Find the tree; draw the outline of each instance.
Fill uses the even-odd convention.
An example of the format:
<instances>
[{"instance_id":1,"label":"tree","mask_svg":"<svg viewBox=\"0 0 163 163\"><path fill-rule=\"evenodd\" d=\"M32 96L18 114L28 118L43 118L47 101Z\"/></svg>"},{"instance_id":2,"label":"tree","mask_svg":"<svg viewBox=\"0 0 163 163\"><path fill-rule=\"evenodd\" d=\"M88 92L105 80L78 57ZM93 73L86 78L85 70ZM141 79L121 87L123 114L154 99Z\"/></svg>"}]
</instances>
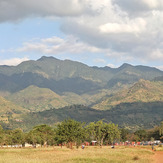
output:
<instances>
[{"instance_id":1,"label":"tree","mask_svg":"<svg viewBox=\"0 0 163 163\"><path fill-rule=\"evenodd\" d=\"M9 145L13 145L12 132L12 130L5 130L4 135L4 144L8 146Z\"/></svg>"},{"instance_id":2,"label":"tree","mask_svg":"<svg viewBox=\"0 0 163 163\"><path fill-rule=\"evenodd\" d=\"M97 121L95 124L95 129L94 127L95 131L95 138L99 145L102 147L104 140L104 139L106 136L108 132L107 128L107 124L105 123L101 120L102 121Z\"/></svg>"},{"instance_id":3,"label":"tree","mask_svg":"<svg viewBox=\"0 0 163 163\"><path fill-rule=\"evenodd\" d=\"M110 124L105 123L101 120L99 121L95 122L97 123L91 122L87 127L87 131L90 137L96 140L99 146L100 144L101 148L103 144L105 141L108 145L108 143L113 143L113 141L120 138L120 132L118 128L118 126L113 123L108 123Z\"/></svg>"},{"instance_id":4,"label":"tree","mask_svg":"<svg viewBox=\"0 0 163 163\"><path fill-rule=\"evenodd\" d=\"M138 137L138 140L136 141L146 141L147 139L147 131L142 129L141 130L137 130L134 134L136 134L134 135Z\"/></svg>"},{"instance_id":5,"label":"tree","mask_svg":"<svg viewBox=\"0 0 163 163\"><path fill-rule=\"evenodd\" d=\"M25 135L21 129L14 129L16 130L12 130L11 133L12 140L12 144L22 144L23 147L25 144Z\"/></svg>"},{"instance_id":6,"label":"tree","mask_svg":"<svg viewBox=\"0 0 163 163\"><path fill-rule=\"evenodd\" d=\"M72 149L72 144L73 142L76 143L76 147L78 148L80 143L84 140L86 134L85 133L84 126L83 128L84 124L83 123L75 121L76 120L69 119L68 120L64 120L64 121L57 125L56 136L57 142L63 144L61 143L65 143L64 142L68 144L68 147Z\"/></svg>"},{"instance_id":7,"label":"tree","mask_svg":"<svg viewBox=\"0 0 163 163\"><path fill-rule=\"evenodd\" d=\"M124 128L120 129L121 136L120 134L121 140L124 141L122 142L127 141L127 137L129 133L129 130Z\"/></svg>"},{"instance_id":8,"label":"tree","mask_svg":"<svg viewBox=\"0 0 163 163\"><path fill-rule=\"evenodd\" d=\"M152 136L155 140L159 140L160 139L160 135L159 130L160 129L159 126L157 126L147 131L147 136L149 141Z\"/></svg>"},{"instance_id":9,"label":"tree","mask_svg":"<svg viewBox=\"0 0 163 163\"><path fill-rule=\"evenodd\" d=\"M112 145L115 140L119 140L120 138L120 131L117 124L116 126L114 123L110 123L108 124L107 125L107 134L105 140L106 138L107 143L112 143Z\"/></svg>"},{"instance_id":10,"label":"tree","mask_svg":"<svg viewBox=\"0 0 163 163\"><path fill-rule=\"evenodd\" d=\"M27 135L27 142L31 144L33 144L34 147L36 147L36 144L40 144L45 146L51 144L51 145L54 144L54 130L52 129L53 128L47 125L38 125L40 126L35 126Z\"/></svg>"}]
</instances>

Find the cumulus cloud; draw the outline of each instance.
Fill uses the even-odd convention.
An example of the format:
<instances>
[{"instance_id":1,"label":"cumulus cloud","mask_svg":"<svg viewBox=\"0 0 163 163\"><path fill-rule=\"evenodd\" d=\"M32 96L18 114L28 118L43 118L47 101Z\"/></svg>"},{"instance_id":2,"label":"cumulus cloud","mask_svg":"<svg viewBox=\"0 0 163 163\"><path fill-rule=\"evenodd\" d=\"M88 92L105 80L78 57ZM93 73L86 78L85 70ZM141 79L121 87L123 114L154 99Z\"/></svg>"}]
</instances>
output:
<instances>
[{"instance_id":1,"label":"cumulus cloud","mask_svg":"<svg viewBox=\"0 0 163 163\"><path fill-rule=\"evenodd\" d=\"M102 2L98 0L96 2L96 7L100 6L98 14L94 17L90 15L84 15L78 18L71 18L64 22L61 28L65 34L73 35L83 42L92 46L98 47L102 52L106 53L109 58L114 58L121 59L124 61L136 61L147 63L152 62L154 57L160 64L162 61L162 53L158 53L162 47L163 33L163 12L162 0L150 0L152 1L142 0L107 0L103 6Z\"/></svg>"},{"instance_id":2,"label":"cumulus cloud","mask_svg":"<svg viewBox=\"0 0 163 163\"><path fill-rule=\"evenodd\" d=\"M99 27L101 32L108 33L139 33L143 32L146 28L146 23L142 18L138 18L134 20L129 21L131 22L119 24L117 23L109 23L102 25Z\"/></svg>"},{"instance_id":3,"label":"cumulus cloud","mask_svg":"<svg viewBox=\"0 0 163 163\"><path fill-rule=\"evenodd\" d=\"M107 67L114 68L116 68L119 67L113 64L107 64Z\"/></svg>"},{"instance_id":4,"label":"cumulus cloud","mask_svg":"<svg viewBox=\"0 0 163 163\"><path fill-rule=\"evenodd\" d=\"M59 17L66 16L76 16L86 12L87 8L83 0L39 0L0 0L0 22L9 21L15 21L20 20L26 17L39 16L37 17L54 16L61 16Z\"/></svg>"},{"instance_id":5,"label":"cumulus cloud","mask_svg":"<svg viewBox=\"0 0 163 163\"><path fill-rule=\"evenodd\" d=\"M30 51L43 54L49 54L54 55L64 53L69 53L74 54L86 52L97 52L101 51L97 48L93 46L91 46L79 41L78 38L76 38L72 36L67 36L66 38L62 38L54 36L54 37L42 39L39 39L34 42L28 42L24 43L22 47L17 49L16 51L19 52L30 52Z\"/></svg>"},{"instance_id":6,"label":"cumulus cloud","mask_svg":"<svg viewBox=\"0 0 163 163\"><path fill-rule=\"evenodd\" d=\"M123 10L128 13L129 13L129 16L133 16L134 14L134 16L138 15L143 14L143 15L152 10L161 10L159 11L163 10L163 1L161 0L131 0L133 1L129 0L113 0L113 2L116 6L117 5Z\"/></svg>"},{"instance_id":7,"label":"cumulus cloud","mask_svg":"<svg viewBox=\"0 0 163 163\"><path fill-rule=\"evenodd\" d=\"M36 1L28 0L0 0L0 22L9 21L14 21L33 16L45 17L50 16L58 16L62 23L60 30L65 34L65 38L56 37L46 38L24 43L22 47L18 48L16 52L29 52L31 51L43 54L51 54L70 53L75 54L87 52L103 54L109 58L121 60L125 62L134 61L142 62L146 63L153 62L163 63L163 1L161 0L88 0L34 0Z\"/></svg>"},{"instance_id":8,"label":"cumulus cloud","mask_svg":"<svg viewBox=\"0 0 163 163\"><path fill-rule=\"evenodd\" d=\"M163 66L154 66L157 68L163 71Z\"/></svg>"},{"instance_id":9,"label":"cumulus cloud","mask_svg":"<svg viewBox=\"0 0 163 163\"><path fill-rule=\"evenodd\" d=\"M26 57L22 58L14 58L5 60L1 60L0 58L0 65L7 65L14 66L19 64L24 61L28 61L30 59Z\"/></svg>"}]
</instances>

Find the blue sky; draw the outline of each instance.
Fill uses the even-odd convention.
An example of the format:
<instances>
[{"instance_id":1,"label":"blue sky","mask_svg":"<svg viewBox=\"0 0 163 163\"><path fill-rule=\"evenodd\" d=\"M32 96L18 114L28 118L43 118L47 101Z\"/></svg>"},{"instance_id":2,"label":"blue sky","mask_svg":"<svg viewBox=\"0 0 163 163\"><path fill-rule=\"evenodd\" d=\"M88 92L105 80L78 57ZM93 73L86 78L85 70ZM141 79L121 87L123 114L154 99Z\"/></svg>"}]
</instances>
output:
<instances>
[{"instance_id":1,"label":"blue sky","mask_svg":"<svg viewBox=\"0 0 163 163\"><path fill-rule=\"evenodd\" d=\"M0 0L0 65L16 65L27 60L36 60L43 56L53 56L62 60L67 59L76 60L91 66L104 66L117 67L124 63L129 63L133 65L145 65L159 68L163 70L163 0L131 0L118 0L45 0L27 0Z\"/></svg>"}]
</instances>

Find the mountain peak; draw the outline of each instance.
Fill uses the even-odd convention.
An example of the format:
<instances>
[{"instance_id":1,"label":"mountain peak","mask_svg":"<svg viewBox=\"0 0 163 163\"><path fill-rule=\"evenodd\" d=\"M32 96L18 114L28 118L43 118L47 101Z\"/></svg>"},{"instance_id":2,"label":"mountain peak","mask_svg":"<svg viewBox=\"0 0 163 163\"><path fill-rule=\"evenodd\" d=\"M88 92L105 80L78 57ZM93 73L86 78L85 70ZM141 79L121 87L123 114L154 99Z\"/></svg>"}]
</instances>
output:
<instances>
[{"instance_id":1,"label":"mountain peak","mask_svg":"<svg viewBox=\"0 0 163 163\"><path fill-rule=\"evenodd\" d=\"M131 64L125 63L123 64L119 67L119 69L130 68L128 67L133 67Z\"/></svg>"},{"instance_id":2,"label":"mountain peak","mask_svg":"<svg viewBox=\"0 0 163 163\"><path fill-rule=\"evenodd\" d=\"M49 56L42 56L41 58L36 61L40 61L51 60L60 60L56 58L51 56L47 57Z\"/></svg>"}]
</instances>

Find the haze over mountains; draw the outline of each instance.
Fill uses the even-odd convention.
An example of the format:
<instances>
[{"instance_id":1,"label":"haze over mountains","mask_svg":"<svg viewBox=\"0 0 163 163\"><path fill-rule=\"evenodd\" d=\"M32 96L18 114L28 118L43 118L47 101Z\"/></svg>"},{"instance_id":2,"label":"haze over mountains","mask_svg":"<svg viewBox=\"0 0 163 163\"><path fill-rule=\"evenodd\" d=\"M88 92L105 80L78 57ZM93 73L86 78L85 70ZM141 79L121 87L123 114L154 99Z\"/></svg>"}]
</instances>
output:
<instances>
[{"instance_id":1,"label":"haze over mountains","mask_svg":"<svg viewBox=\"0 0 163 163\"><path fill-rule=\"evenodd\" d=\"M155 115L155 120L152 119L152 125L157 125L163 118L160 114L163 114L163 71L157 69L152 67L142 66L133 66L128 64L124 64L118 68L102 67L104 68L94 67L90 67L82 63L68 60L60 60L53 57L43 57L36 61L26 61L17 66L0 66L0 95L4 97L0 102L0 114L1 118L0 121L3 126L14 127L19 127L26 128L31 127L32 123L30 117L34 114L38 119L33 118L33 124L47 123L51 124L69 117L80 120L87 121L92 121L102 119L109 122L110 121L123 124L123 126L142 126L150 128L148 121ZM4 100L13 102L11 103L6 102L7 109L13 107L12 105L18 105L19 114L18 118L14 118L12 111L5 109L6 112L2 111L4 108ZM79 104L80 112L74 110L79 108L77 107L71 109L72 104ZM82 110L83 105L95 108L90 111L89 108ZM69 113L64 109L58 109L66 106L69 106ZM118 113L122 115L119 120L114 120ZM47 117L49 108L54 113ZM134 112L141 112L141 113L139 118ZM128 113L131 112L129 121L125 116L129 118ZM142 120L143 114L147 116L143 118L144 120ZM21 108L26 111L20 112ZM107 111L96 111L98 110L109 110ZM72 111L78 113L73 115ZM29 111L34 113L29 115ZM135 118L140 119L139 123L136 119ZM79 117L85 117L85 120ZM43 119L47 119L44 122Z\"/></svg>"}]
</instances>

